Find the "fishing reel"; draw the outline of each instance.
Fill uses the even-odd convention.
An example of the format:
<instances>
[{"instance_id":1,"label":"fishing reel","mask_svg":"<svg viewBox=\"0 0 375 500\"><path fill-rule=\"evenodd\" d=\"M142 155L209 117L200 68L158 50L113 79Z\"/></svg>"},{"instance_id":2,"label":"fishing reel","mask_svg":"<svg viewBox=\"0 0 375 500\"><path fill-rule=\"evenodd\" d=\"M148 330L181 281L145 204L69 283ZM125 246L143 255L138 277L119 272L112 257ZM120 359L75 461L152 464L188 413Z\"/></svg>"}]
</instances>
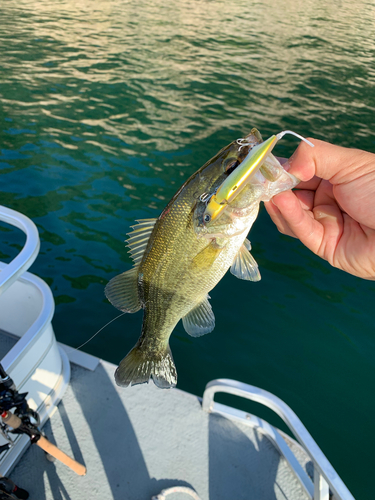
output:
<instances>
[{"instance_id":1,"label":"fishing reel","mask_svg":"<svg viewBox=\"0 0 375 500\"><path fill-rule=\"evenodd\" d=\"M23 500L29 498L29 493L25 490L19 487L12 481L8 478L4 477L0 477L0 500L16 500L20 499Z\"/></svg>"},{"instance_id":2,"label":"fishing reel","mask_svg":"<svg viewBox=\"0 0 375 500\"><path fill-rule=\"evenodd\" d=\"M40 423L40 419L38 413L29 407L26 400L27 392L21 394L17 391L13 380L8 376L0 362L0 414L4 414L14 408L14 414L18 416L22 421L22 425L16 429L9 430L8 426L2 421L0 425L0 432L9 444L7 444L0 446L0 454L8 449L13 444L13 440L9 433L17 434L24 433L36 435L40 433L38 426Z\"/></svg>"},{"instance_id":3,"label":"fishing reel","mask_svg":"<svg viewBox=\"0 0 375 500\"><path fill-rule=\"evenodd\" d=\"M19 393L17 390L13 381L5 371L0 362L0 414L1 418L0 425L0 432L9 443L0 447L0 454L8 449L15 444L15 439L9 434L25 434L29 437L32 444L37 444L46 454L48 459L51 461L56 458L69 467L80 476L86 475L86 467L71 458L49 441L42 433L38 427L40 423L40 418L37 412L31 409L28 405L26 399L27 393ZM0 476L0 500L2 499L1 478ZM26 491L27 496L18 498L27 498L28 495ZM14 498L11 495L6 498Z\"/></svg>"},{"instance_id":4,"label":"fishing reel","mask_svg":"<svg viewBox=\"0 0 375 500\"><path fill-rule=\"evenodd\" d=\"M39 417L37 413L29 408L26 399L27 393L19 394L12 379L8 376L0 363L0 414L4 414L14 408L16 412L25 423L33 424L33 420L39 426ZM29 493L24 489L17 486L13 481L6 477L0 477L0 500L25 499L29 498ZM4 422L0 422L0 433L8 443L0 446L0 455L14 445L14 441L10 434L16 430L10 430Z\"/></svg>"},{"instance_id":5,"label":"fishing reel","mask_svg":"<svg viewBox=\"0 0 375 500\"><path fill-rule=\"evenodd\" d=\"M28 393L23 393L19 394L16 390L6 387L3 382L0 382L0 413L11 410L13 408L15 408L15 413L23 419L28 419L32 423L38 426L40 422L40 419L38 413L31 409L28 405L26 399Z\"/></svg>"}]
</instances>

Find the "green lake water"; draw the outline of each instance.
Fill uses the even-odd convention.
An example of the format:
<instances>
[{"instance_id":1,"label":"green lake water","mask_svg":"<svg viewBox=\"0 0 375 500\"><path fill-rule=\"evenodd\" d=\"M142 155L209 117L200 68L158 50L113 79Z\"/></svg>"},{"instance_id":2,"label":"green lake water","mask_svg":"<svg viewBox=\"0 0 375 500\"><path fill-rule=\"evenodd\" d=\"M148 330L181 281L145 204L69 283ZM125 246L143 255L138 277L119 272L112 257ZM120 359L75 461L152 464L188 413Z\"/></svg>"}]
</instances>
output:
<instances>
[{"instance_id":1,"label":"green lake water","mask_svg":"<svg viewBox=\"0 0 375 500\"><path fill-rule=\"evenodd\" d=\"M41 253L31 269L50 285L57 305L53 324L58 340L78 347L118 313L105 299L102 291L108 279L132 266L123 242L135 219L157 217L181 184L221 148L256 126L265 137L286 129L341 145L375 152L375 6L369 2L307 0L303 2L279 1L128 0L106 1L8 0L0 5L0 203L28 215L37 225L41 236ZM267 389L286 401L297 413L357 499L373 500L375 356L374 308L375 285L334 269L304 248L298 241L279 234L263 207L249 237L263 278L259 283L242 282L228 273L211 293L217 328L210 335L193 339L178 324L170 343L178 371L180 388L201 395L208 380L220 377L232 378ZM84 350L117 364L138 339L143 315L139 313L119 318L85 346ZM21 234L0 224L0 258L8 262L24 243ZM299 141L285 136L274 152L280 156L290 156ZM251 404L249 408L279 426L279 419Z\"/></svg>"}]
</instances>

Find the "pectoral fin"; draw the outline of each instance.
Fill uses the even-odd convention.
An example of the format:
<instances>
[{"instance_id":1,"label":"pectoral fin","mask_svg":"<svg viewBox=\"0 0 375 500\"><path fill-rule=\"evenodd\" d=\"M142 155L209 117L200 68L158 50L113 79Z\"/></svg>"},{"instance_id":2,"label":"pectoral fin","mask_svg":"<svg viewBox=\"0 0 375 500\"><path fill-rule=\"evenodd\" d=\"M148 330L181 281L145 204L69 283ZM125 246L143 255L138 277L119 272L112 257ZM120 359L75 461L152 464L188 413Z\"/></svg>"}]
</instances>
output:
<instances>
[{"instance_id":1,"label":"pectoral fin","mask_svg":"<svg viewBox=\"0 0 375 500\"><path fill-rule=\"evenodd\" d=\"M221 252L222 248L217 245L213 240L201 251L193 258L192 263L193 267L198 268L201 270L209 269L212 265L219 254Z\"/></svg>"},{"instance_id":2,"label":"pectoral fin","mask_svg":"<svg viewBox=\"0 0 375 500\"><path fill-rule=\"evenodd\" d=\"M282 174L284 170L277 159L271 154L267 157L267 158L263 165L260 169L260 171L265 178L271 182L275 182Z\"/></svg>"},{"instance_id":3,"label":"pectoral fin","mask_svg":"<svg viewBox=\"0 0 375 500\"><path fill-rule=\"evenodd\" d=\"M214 329L215 325L215 318L210 304L207 297L190 311L187 315L182 318L183 325L186 332L190 335L194 337L198 337L210 333Z\"/></svg>"},{"instance_id":4,"label":"pectoral fin","mask_svg":"<svg viewBox=\"0 0 375 500\"><path fill-rule=\"evenodd\" d=\"M250 252L251 246L249 241L245 239L244 243L237 254L229 271L235 276L240 279L252 281L259 281L261 278L257 263L253 257Z\"/></svg>"},{"instance_id":5,"label":"pectoral fin","mask_svg":"<svg viewBox=\"0 0 375 500\"><path fill-rule=\"evenodd\" d=\"M138 292L138 267L133 268L112 278L105 288L105 294L108 300L118 309L124 312L133 313L138 311L141 307Z\"/></svg>"}]
</instances>

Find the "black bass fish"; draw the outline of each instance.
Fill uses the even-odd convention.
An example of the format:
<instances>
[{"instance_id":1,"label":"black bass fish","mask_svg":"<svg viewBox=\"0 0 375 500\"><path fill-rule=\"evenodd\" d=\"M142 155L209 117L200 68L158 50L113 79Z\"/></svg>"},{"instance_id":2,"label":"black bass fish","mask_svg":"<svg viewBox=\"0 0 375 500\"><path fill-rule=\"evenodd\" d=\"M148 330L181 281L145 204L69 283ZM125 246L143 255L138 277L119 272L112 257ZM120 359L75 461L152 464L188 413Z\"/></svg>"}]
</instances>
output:
<instances>
[{"instance_id":1,"label":"black bass fish","mask_svg":"<svg viewBox=\"0 0 375 500\"><path fill-rule=\"evenodd\" d=\"M260 201L268 201L276 194L294 187L299 181L286 172L270 151L276 141L270 139L264 143L258 131L254 128L247 137L233 142L223 149L188 179L177 192L157 219L138 220L127 241L134 264L133 268L113 278L107 285L105 291L108 300L121 311L132 313L144 308L144 315L141 335L136 345L121 362L115 373L117 385L126 386L145 383L152 379L159 388L173 388L177 382L177 374L169 344L169 338L180 318L187 333L195 337L209 333L214 329L215 320L208 294L222 278L228 269L239 279L258 281L260 276L257 264L250 252L251 246L246 237L258 214Z\"/></svg>"}]
</instances>

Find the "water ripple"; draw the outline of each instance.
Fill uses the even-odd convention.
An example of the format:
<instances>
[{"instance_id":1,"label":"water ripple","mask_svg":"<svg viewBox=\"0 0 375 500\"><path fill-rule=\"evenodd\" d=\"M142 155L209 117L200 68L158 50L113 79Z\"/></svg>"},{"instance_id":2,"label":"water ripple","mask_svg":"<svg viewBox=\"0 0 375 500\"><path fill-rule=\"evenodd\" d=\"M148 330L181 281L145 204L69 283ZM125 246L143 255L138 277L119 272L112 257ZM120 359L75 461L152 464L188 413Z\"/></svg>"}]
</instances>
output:
<instances>
[{"instance_id":1,"label":"water ripple","mask_svg":"<svg viewBox=\"0 0 375 500\"><path fill-rule=\"evenodd\" d=\"M375 6L367 2L308 0L303 2L199 0L187 1L104 0L96 3L89 0L10 0L1 3L0 50L2 69L0 76L0 183L1 203L28 214L37 224L41 234L42 252L33 269L51 284L56 300L55 330L62 341L79 346L113 316L113 310L103 299L103 284L116 273L131 266L123 241L134 219L157 216L182 182L225 144L257 126L265 136L286 128L350 147L358 147L375 152L374 112L375 108ZM182 342L183 332L177 334L173 350L181 375L181 386L200 394L206 380L221 373L262 385L289 399L317 436L322 435L336 466L362 498L372 489L366 469L373 455L368 444L355 437L351 451L364 460L355 475L343 458L348 454L332 439L337 426L347 435L347 425L336 420L333 391L341 406L350 392L354 407L361 409L357 387L337 381L331 374L357 370L357 376L374 384L375 345L371 313L375 291L366 283L358 283L332 269L289 240L282 240L262 210L252 232L253 248L263 270L258 292L250 295L248 285L226 278L212 293L218 318L215 335L199 344ZM99 336L87 348L117 362L124 322L107 329L105 347ZM8 259L15 254L14 233L1 227L1 258ZM290 155L297 141L286 137L277 147L279 156ZM251 297L249 320L237 312L246 297ZM129 329L139 329L139 317L126 319ZM192 373L188 360L194 357L203 368ZM227 335L236 325L239 336ZM306 325L305 318L313 315L316 320ZM332 391L324 390L329 378ZM232 363L222 358L225 351Z\"/></svg>"}]
</instances>

